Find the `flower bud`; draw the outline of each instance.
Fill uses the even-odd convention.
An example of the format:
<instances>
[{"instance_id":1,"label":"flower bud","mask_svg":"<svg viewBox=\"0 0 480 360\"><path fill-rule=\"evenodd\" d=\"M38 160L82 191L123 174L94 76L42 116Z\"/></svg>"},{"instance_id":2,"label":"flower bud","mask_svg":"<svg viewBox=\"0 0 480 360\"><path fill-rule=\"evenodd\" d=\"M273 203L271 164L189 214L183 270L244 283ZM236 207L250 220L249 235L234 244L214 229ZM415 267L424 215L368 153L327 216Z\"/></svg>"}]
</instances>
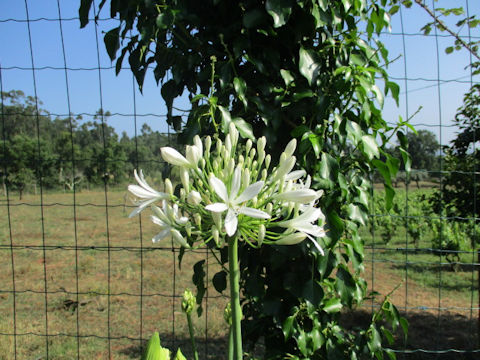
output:
<instances>
[{"instance_id":1,"label":"flower bud","mask_svg":"<svg viewBox=\"0 0 480 360\"><path fill-rule=\"evenodd\" d=\"M169 194L171 196L173 196L173 186L169 178L166 178L164 182L165 188L165 192Z\"/></svg>"},{"instance_id":2,"label":"flower bud","mask_svg":"<svg viewBox=\"0 0 480 360\"><path fill-rule=\"evenodd\" d=\"M221 140L217 138L216 145L216 150L219 155L222 153L223 144Z\"/></svg>"},{"instance_id":3,"label":"flower bud","mask_svg":"<svg viewBox=\"0 0 480 360\"><path fill-rule=\"evenodd\" d=\"M235 148L237 144L239 135L238 129L237 131L235 124L232 122L231 121L229 128L229 132L228 137L230 137L232 147Z\"/></svg>"},{"instance_id":4,"label":"flower bud","mask_svg":"<svg viewBox=\"0 0 480 360\"><path fill-rule=\"evenodd\" d=\"M195 224L199 227L201 226L202 217L201 216L199 213L195 213L193 216Z\"/></svg>"},{"instance_id":5,"label":"flower bud","mask_svg":"<svg viewBox=\"0 0 480 360\"><path fill-rule=\"evenodd\" d=\"M232 315L231 304L229 301L225 307L224 314L224 319L226 323L230 326L232 325Z\"/></svg>"},{"instance_id":6,"label":"flower bud","mask_svg":"<svg viewBox=\"0 0 480 360\"><path fill-rule=\"evenodd\" d=\"M213 212L212 212L212 217L215 224L218 230L222 228L222 222L221 213Z\"/></svg>"},{"instance_id":7,"label":"flower bud","mask_svg":"<svg viewBox=\"0 0 480 360\"><path fill-rule=\"evenodd\" d=\"M267 154L265 158L265 168L268 169L270 165L271 161L271 155L269 154Z\"/></svg>"},{"instance_id":8,"label":"flower bud","mask_svg":"<svg viewBox=\"0 0 480 360\"><path fill-rule=\"evenodd\" d=\"M250 185L250 172L248 168L247 168L243 170L242 175L242 185L244 189Z\"/></svg>"},{"instance_id":9,"label":"flower bud","mask_svg":"<svg viewBox=\"0 0 480 360\"><path fill-rule=\"evenodd\" d=\"M249 157L253 160L256 154L256 149L254 148L253 147L250 151Z\"/></svg>"},{"instance_id":10,"label":"flower bud","mask_svg":"<svg viewBox=\"0 0 480 360\"><path fill-rule=\"evenodd\" d=\"M210 152L212 141L210 136L207 136L205 139L205 156L208 156Z\"/></svg>"},{"instance_id":11,"label":"flower bud","mask_svg":"<svg viewBox=\"0 0 480 360\"><path fill-rule=\"evenodd\" d=\"M264 151L266 143L266 138L263 136L258 140L257 145L257 149L260 154L260 151Z\"/></svg>"},{"instance_id":12,"label":"flower bud","mask_svg":"<svg viewBox=\"0 0 480 360\"><path fill-rule=\"evenodd\" d=\"M296 232L285 236L275 242L275 245L292 245L297 244L301 242L305 239L307 235L305 233L301 232Z\"/></svg>"},{"instance_id":13,"label":"flower bud","mask_svg":"<svg viewBox=\"0 0 480 360\"><path fill-rule=\"evenodd\" d=\"M184 292L181 305L182 309L182 311L188 315L190 315L192 312L195 306L196 302L196 298L193 293L189 290L188 289Z\"/></svg>"},{"instance_id":14,"label":"flower bud","mask_svg":"<svg viewBox=\"0 0 480 360\"><path fill-rule=\"evenodd\" d=\"M213 240L214 240L216 245L219 246L220 246L220 237L219 230L215 227L214 226L212 230L212 234Z\"/></svg>"},{"instance_id":15,"label":"flower bud","mask_svg":"<svg viewBox=\"0 0 480 360\"><path fill-rule=\"evenodd\" d=\"M174 241L176 243L182 247L189 248L190 248L190 246L185 239L178 230L174 229L169 230L171 231L172 238Z\"/></svg>"},{"instance_id":16,"label":"flower bud","mask_svg":"<svg viewBox=\"0 0 480 360\"><path fill-rule=\"evenodd\" d=\"M273 204L272 203L268 203L266 207L266 212L270 215L272 215L273 208Z\"/></svg>"},{"instance_id":17,"label":"flower bud","mask_svg":"<svg viewBox=\"0 0 480 360\"><path fill-rule=\"evenodd\" d=\"M225 140L225 148L228 153L231 153L232 147L232 145L231 140L229 136L227 136Z\"/></svg>"},{"instance_id":18,"label":"flower bud","mask_svg":"<svg viewBox=\"0 0 480 360\"><path fill-rule=\"evenodd\" d=\"M180 191L180 198L182 201L183 203L186 199L186 193L184 188L181 188Z\"/></svg>"},{"instance_id":19,"label":"flower bud","mask_svg":"<svg viewBox=\"0 0 480 360\"><path fill-rule=\"evenodd\" d=\"M204 169L206 164L206 162L205 158L202 157L200 160L199 164L202 169Z\"/></svg>"},{"instance_id":20,"label":"flower bud","mask_svg":"<svg viewBox=\"0 0 480 360\"><path fill-rule=\"evenodd\" d=\"M193 190L188 194L187 198L187 202L192 205L199 205L201 202L201 195L197 191Z\"/></svg>"},{"instance_id":21,"label":"flower bud","mask_svg":"<svg viewBox=\"0 0 480 360\"><path fill-rule=\"evenodd\" d=\"M247 154L249 153L251 148L252 148L252 142L249 138L246 143L245 152Z\"/></svg>"},{"instance_id":22,"label":"flower bud","mask_svg":"<svg viewBox=\"0 0 480 360\"><path fill-rule=\"evenodd\" d=\"M295 151L296 147L296 139L292 139L287 145L284 151L284 154L285 152L287 158L291 156L292 156Z\"/></svg>"},{"instance_id":23,"label":"flower bud","mask_svg":"<svg viewBox=\"0 0 480 360\"><path fill-rule=\"evenodd\" d=\"M181 170L180 176L183 187L188 195L189 192L189 188L190 186L189 179L189 175L187 169L183 168Z\"/></svg>"},{"instance_id":24,"label":"flower bud","mask_svg":"<svg viewBox=\"0 0 480 360\"><path fill-rule=\"evenodd\" d=\"M265 182L268 175L267 169L265 168L264 168L261 173L261 180Z\"/></svg>"},{"instance_id":25,"label":"flower bud","mask_svg":"<svg viewBox=\"0 0 480 360\"><path fill-rule=\"evenodd\" d=\"M176 166L187 167L191 167L191 164L189 160L188 160L176 150L170 147L163 147L159 150L161 150L161 155L162 157L166 162Z\"/></svg>"},{"instance_id":26,"label":"flower bud","mask_svg":"<svg viewBox=\"0 0 480 360\"><path fill-rule=\"evenodd\" d=\"M238 164L241 166L243 166L245 159L243 156L244 155L239 155L238 160Z\"/></svg>"},{"instance_id":27,"label":"flower bud","mask_svg":"<svg viewBox=\"0 0 480 360\"><path fill-rule=\"evenodd\" d=\"M234 170L235 166L235 162L233 158L231 158L228 162L227 168L228 170L228 175L232 174Z\"/></svg>"},{"instance_id":28,"label":"flower bud","mask_svg":"<svg viewBox=\"0 0 480 360\"><path fill-rule=\"evenodd\" d=\"M251 166L252 170L256 170L258 166L258 164L257 160L254 160Z\"/></svg>"},{"instance_id":29,"label":"flower bud","mask_svg":"<svg viewBox=\"0 0 480 360\"><path fill-rule=\"evenodd\" d=\"M266 231L265 225L263 224L261 224L259 228L257 242L259 247L260 246L261 246L265 237Z\"/></svg>"}]
</instances>

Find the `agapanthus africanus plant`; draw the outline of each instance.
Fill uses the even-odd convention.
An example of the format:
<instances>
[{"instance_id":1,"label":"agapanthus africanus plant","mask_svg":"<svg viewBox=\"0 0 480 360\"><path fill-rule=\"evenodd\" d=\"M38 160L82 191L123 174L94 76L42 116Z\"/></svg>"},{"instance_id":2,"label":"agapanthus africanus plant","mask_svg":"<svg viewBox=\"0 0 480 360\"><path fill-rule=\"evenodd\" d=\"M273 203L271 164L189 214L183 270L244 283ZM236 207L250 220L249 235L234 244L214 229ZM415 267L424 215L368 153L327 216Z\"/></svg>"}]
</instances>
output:
<instances>
[{"instance_id":1,"label":"agapanthus africanus plant","mask_svg":"<svg viewBox=\"0 0 480 360\"><path fill-rule=\"evenodd\" d=\"M240 326L241 314L239 299L238 241L243 241L256 248L266 244L279 245L290 245L297 244L307 239L313 243L316 251L324 254L319 239L325 235L322 225L325 217L316 205L321 193L310 188L311 180L303 170L294 170L296 159L294 155L297 140L291 140L279 158L278 166L271 165L271 156L265 153L266 137L259 138L255 146L250 139L243 145L239 143L239 134L232 121L224 141L206 137L203 143L197 135L194 139L194 144L186 146L185 157L172 147L161 147L161 154L165 161L178 168L181 180L180 189L174 194L172 182L165 178L165 191L161 192L154 189L147 183L141 170L134 175L139 185L131 185L127 188L136 197L135 201L138 206L129 216L136 215L151 205L151 219L161 230L153 238L154 242L170 239L180 246L186 248L198 248L213 240L218 248L228 245L233 338L235 359L242 359L242 350Z\"/></svg>"}]
</instances>

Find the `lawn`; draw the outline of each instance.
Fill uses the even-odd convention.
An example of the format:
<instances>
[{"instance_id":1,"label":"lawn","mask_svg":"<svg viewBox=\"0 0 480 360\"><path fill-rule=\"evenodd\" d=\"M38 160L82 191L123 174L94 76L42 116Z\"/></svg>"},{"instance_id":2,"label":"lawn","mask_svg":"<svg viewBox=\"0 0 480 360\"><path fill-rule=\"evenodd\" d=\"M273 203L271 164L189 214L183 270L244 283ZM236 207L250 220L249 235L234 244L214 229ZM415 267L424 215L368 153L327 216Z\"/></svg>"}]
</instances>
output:
<instances>
[{"instance_id":1,"label":"lawn","mask_svg":"<svg viewBox=\"0 0 480 360\"><path fill-rule=\"evenodd\" d=\"M194 289L191 280L193 263L203 259L209 262L208 278L216 272L215 259L203 251L185 253L181 269L178 268L178 249L172 249L170 243L152 244L151 239L156 230L147 217L128 219L130 208L123 188L104 191L82 191L74 198L72 193L43 193L43 208L39 195L27 195L21 200L12 195L8 206L6 197L0 197L0 285L0 359L14 359L16 350L17 359L45 359L47 348L50 359L90 359L126 359L139 358L142 344L156 329L160 332L164 345L176 348L179 344L188 356L190 349L186 322L180 309L180 296L186 288ZM444 257L423 251L416 251L404 228L399 228L387 245L378 234L364 228L361 233L366 242L365 277L375 294L374 304L399 285L392 297L395 304L405 312L412 323L407 348L440 349L448 348L467 349L477 346L478 299L476 254L461 253L458 266L452 266ZM200 318L194 317L201 358L224 359L226 335L222 311L228 299L220 295L210 286L208 303L204 302L204 315ZM367 300L362 308L349 314L357 320L369 317L372 301ZM419 248L431 248L431 234L427 232L419 244ZM406 196L401 190L397 196ZM401 350L405 344L396 344Z\"/></svg>"}]
</instances>

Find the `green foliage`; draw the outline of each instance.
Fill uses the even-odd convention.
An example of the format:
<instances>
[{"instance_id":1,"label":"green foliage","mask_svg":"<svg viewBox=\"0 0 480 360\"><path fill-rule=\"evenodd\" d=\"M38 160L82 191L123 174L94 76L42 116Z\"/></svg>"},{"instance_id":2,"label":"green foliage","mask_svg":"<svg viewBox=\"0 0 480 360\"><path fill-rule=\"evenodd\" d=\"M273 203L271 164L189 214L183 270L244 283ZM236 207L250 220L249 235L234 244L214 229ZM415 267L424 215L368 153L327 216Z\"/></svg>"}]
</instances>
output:
<instances>
[{"instance_id":1,"label":"green foliage","mask_svg":"<svg viewBox=\"0 0 480 360\"><path fill-rule=\"evenodd\" d=\"M184 356L179 347L175 356L175 357L171 358L171 354L170 350L161 346L158 332L155 332L147 343L147 347L142 355L141 360L186 360L185 356Z\"/></svg>"},{"instance_id":2,"label":"green foliage","mask_svg":"<svg viewBox=\"0 0 480 360\"><path fill-rule=\"evenodd\" d=\"M403 160L407 162L405 135L399 130L405 123L391 129L381 116L385 95L390 93L398 103L399 87L388 79L384 64L388 64L388 51L375 37L384 29L389 27L390 14L385 1L303 1L273 0L264 2L249 0L239 2L182 0L161 2L134 0L126 2L110 1L110 16L120 19L120 25L106 33L105 42L109 55L115 59L118 74L126 57L141 90L148 69L152 68L168 110L167 121L179 131L179 140L189 143L196 134L210 134L227 129L230 122L235 122L242 137L252 139L266 135L270 153L277 154L293 136L298 140L297 162L312 176L314 186L325 191L319 205L327 216L328 235L322 245L326 252L324 257L311 250L309 242L285 247L264 247L255 250L241 245L241 279L244 297L243 308L246 340L253 343L265 335L267 358L280 357L288 353L294 357L343 358L346 353L360 357L363 353L353 346L354 338L338 325L339 309L352 307L362 302L366 286L359 274L363 267L363 242L358 233L359 225L364 224L368 215L369 173L379 170L385 183L387 210L392 206L394 191L391 183L400 166L399 160L385 152L387 143L397 132ZM185 90L191 100L191 108L184 126L172 113L174 102ZM298 309L305 307L300 321L294 322L290 337L284 336L284 322ZM196 263L194 280L197 286L197 302L201 299L203 284L202 265ZM363 349L372 356L380 354L377 332L371 330L371 345ZM86 26L92 0L82 0L80 10L81 25ZM214 286L220 290L224 287L222 275L217 275ZM318 335L315 320L328 330ZM386 85L382 92L376 82L379 76ZM108 1L99 4L100 11Z\"/></svg>"},{"instance_id":3,"label":"green foliage","mask_svg":"<svg viewBox=\"0 0 480 360\"><path fill-rule=\"evenodd\" d=\"M477 173L480 168L480 154L476 148L480 133L480 84L474 84L464 98L464 103L457 111L454 122L460 130L455 139L451 141L450 146L444 148L445 155L444 162L444 168L447 172L442 181L442 187L437 193L434 199L434 205L437 213L441 213L441 209L445 207L447 216L460 216L464 217L477 216L480 214L479 184L476 180Z\"/></svg>"},{"instance_id":4,"label":"green foliage","mask_svg":"<svg viewBox=\"0 0 480 360\"><path fill-rule=\"evenodd\" d=\"M176 140L173 135L170 140L166 135L153 130L144 123L139 136L135 139L130 138L124 133L120 139L114 128L107 124L110 112L99 110L92 121L84 121L80 118L52 118L48 111L41 109L37 110L37 102L40 107L41 101L26 95L21 91L2 92L2 103L3 109L0 132L5 143L0 146L0 156L1 162L0 175L11 190L17 190L21 197L28 186L41 183L44 188L62 188L72 190L74 186L100 185L106 182L113 185L125 182L135 167L141 167L152 175L163 172L167 169L164 163L158 161L160 154L160 147Z\"/></svg>"}]
</instances>

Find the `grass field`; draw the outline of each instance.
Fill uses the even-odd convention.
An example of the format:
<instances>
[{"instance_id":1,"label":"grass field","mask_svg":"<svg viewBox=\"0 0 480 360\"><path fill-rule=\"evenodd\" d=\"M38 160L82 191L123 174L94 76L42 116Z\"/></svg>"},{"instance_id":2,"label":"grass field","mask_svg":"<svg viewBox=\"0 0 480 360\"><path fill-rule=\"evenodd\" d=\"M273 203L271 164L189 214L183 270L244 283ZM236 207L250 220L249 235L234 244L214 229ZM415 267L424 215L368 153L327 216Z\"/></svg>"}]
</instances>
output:
<instances>
[{"instance_id":1,"label":"grass field","mask_svg":"<svg viewBox=\"0 0 480 360\"><path fill-rule=\"evenodd\" d=\"M139 358L141 341L149 336L158 329L165 345L176 347L180 344L188 355L190 347L186 322L180 310L180 299L171 295L180 296L186 288L191 288L192 265L197 261L208 257L204 252L186 253L180 271L176 253L168 243L152 244L151 239L156 230L147 217L130 219L124 191L113 189L106 194L102 191L82 191L74 198L72 193L44 193L42 208L40 196L27 195L21 200L11 195L9 208L5 197L0 197L0 347L0 359L15 359L15 346L17 359L45 359L47 350L50 359L75 359L79 353L81 359L121 359ZM469 349L477 347L478 296L476 255L461 253L460 262L466 263L454 269L443 257L414 251L403 229L399 229L388 245L364 228L363 236L367 244L365 274L370 290L377 291L376 302L400 284L392 296L394 303L400 308L405 308L411 327L407 348L440 349ZM220 296L210 287L207 311L195 323L202 358L225 359L225 328L223 320L223 309L228 300ZM369 318L371 301L367 300L364 307L349 314L354 323ZM209 258L209 278L216 272L214 258ZM429 247L430 241L427 234L418 247ZM426 358L424 353L415 353L402 358ZM399 342L398 349L405 345Z\"/></svg>"}]
</instances>

